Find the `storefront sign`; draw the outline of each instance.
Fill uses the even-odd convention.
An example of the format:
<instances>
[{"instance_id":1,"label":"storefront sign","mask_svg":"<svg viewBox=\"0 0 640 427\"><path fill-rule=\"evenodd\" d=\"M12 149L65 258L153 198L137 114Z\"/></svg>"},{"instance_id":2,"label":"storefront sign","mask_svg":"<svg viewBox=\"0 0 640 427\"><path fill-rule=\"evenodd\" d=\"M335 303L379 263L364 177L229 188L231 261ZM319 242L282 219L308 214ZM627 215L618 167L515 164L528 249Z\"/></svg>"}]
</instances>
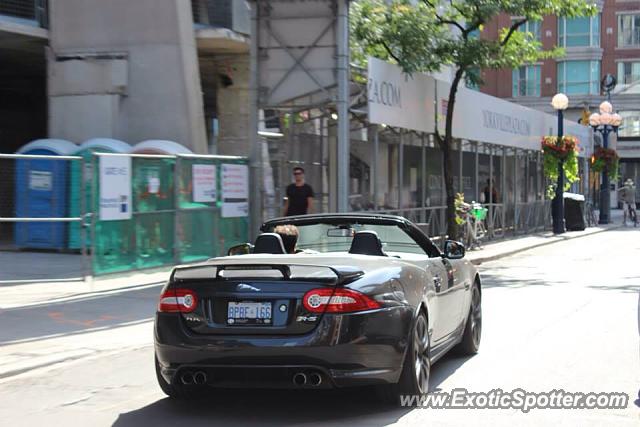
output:
<instances>
[{"instance_id":1,"label":"storefront sign","mask_svg":"<svg viewBox=\"0 0 640 427\"><path fill-rule=\"evenodd\" d=\"M216 201L217 197L216 184L217 186L216 173L216 165L200 164L193 164L192 169L193 195L193 202L202 202L207 203Z\"/></svg>"},{"instance_id":2,"label":"storefront sign","mask_svg":"<svg viewBox=\"0 0 640 427\"><path fill-rule=\"evenodd\" d=\"M546 135L555 135L557 131L557 116L529 108L482 93L468 88L460 87L457 94L453 120L453 134L455 138L484 142L522 149L539 150L541 146L541 138ZM580 140L581 156L590 156L592 151L592 137L590 128L565 119L564 124L564 134L575 136ZM448 96L450 87L449 83L438 81L438 92L439 103L445 101ZM445 116L441 115L438 121L438 126L441 133L445 130Z\"/></svg>"},{"instance_id":3,"label":"storefront sign","mask_svg":"<svg viewBox=\"0 0 640 427\"><path fill-rule=\"evenodd\" d=\"M435 133L436 112L434 107L438 105L437 124L440 133L444 135L450 84L423 73L415 73L410 76L403 73L400 67L374 58L369 57L368 74L368 96L369 118L370 123L384 124L395 127L429 133ZM557 117L553 114L549 114L491 96L465 87L461 84L457 93L453 121L453 138L484 142L523 149L540 150L541 138L546 135L554 135L557 131ZM592 151L592 137L590 128L571 121L564 120L564 134L578 137L582 151L580 156L590 156Z\"/></svg>"},{"instance_id":4,"label":"storefront sign","mask_svg":"<svg viewBox=\"0 0 640 427\"><path fill-rule=\"evenodd\" d=\"M633 158L637 159L640 158L640 144L635 141L630 141L618 140L615 148L618 154L622 158Z\"/></svg>"},{"instance_id":5,"label":"storefront sign","mask_svg":"<svg viewBox=\"0 0 640 427\"><path fill-rule=\"evenodd\" d=\"M368 97L369 119L371 123L383 124L401 128L430 133L434 132L435 116L434 98L435 78L421 73L416 73L410 76L402 72L401 68L381 60L369 57L368 62Z\"/></svg>"},{"instance_id":6,"label":"storefront sign","mask_svg":"<svg viewBox=\"0 0 640 427\"><path fill-rule=\"evenodd\" d=\"M240 164L222 164L221 177L221 184L223 204L222 205L222 217L248 217L249 207L248 199L249 195L249 181L248 166Z\"/></svg>"},{"instance_id":7,"label":"storefront sign","mask_svg":"<svg viewBox=\"0 0 640 427\"><path fill-rule=\"evenodd\" d=\"M100 156L99 171L100 178L99 182L100 206L100 220L104 221L115 220L126 220L131 218L131 158L127 156Z\"/></svg>"}]
</instances>

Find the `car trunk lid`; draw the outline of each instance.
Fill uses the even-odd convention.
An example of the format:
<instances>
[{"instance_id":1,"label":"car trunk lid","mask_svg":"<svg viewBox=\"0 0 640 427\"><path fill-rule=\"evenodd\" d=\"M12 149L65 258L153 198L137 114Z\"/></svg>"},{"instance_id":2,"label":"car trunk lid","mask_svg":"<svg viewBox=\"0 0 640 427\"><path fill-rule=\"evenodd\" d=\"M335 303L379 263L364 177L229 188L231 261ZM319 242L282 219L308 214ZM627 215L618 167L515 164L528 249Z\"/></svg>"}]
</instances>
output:
<instances>
[{"instance_id":1,"label":"car trunk lid","mask_svg":"<svg viewBox=\"0 0 640 427\"><path fill-rule=\"evenodd\" d=\"M211 335L281 335L304 334L313 330L323 317L324 313L312 313L306 310L302 302L303 296L312 289L340 286L362 275L362 271L353 267L333 267L314 265L257 264L232 264L226 265L189 267L182 269L177 269L172 276L173 287L193 291L198 300L196 310L181 315L187 327L195 333Z\"/></svg>"}]
</instances>

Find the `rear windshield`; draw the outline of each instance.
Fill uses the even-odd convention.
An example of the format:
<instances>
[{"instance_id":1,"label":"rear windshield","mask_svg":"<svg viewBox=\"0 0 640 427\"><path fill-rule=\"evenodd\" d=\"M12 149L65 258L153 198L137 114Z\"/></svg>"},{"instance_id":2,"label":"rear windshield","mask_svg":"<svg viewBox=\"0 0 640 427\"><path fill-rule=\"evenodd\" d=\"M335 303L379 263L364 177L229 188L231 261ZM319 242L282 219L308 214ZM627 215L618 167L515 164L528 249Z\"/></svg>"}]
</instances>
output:
<instances>
[{"instance_id":1,"label":"rear windshield","mask_svg":"<svg viewBox=\"0 0 640 427\"><path fill-rule=\"evenodd\" d=\"M395 252L420 254L424 255L425 251L418 245L416 241L401 228L397 225L375 224L353 224L337 225L333 224L315 223L317 224L297 225L299 234L296 247L300 250L309 250L323 253L334 252L345 252L349 251L353 237L353 233L361 231L372 231L376 232L382 243L384 252ZM340 228L345 231L344 235L340 235Z\"/></svg>"}]
</instances>

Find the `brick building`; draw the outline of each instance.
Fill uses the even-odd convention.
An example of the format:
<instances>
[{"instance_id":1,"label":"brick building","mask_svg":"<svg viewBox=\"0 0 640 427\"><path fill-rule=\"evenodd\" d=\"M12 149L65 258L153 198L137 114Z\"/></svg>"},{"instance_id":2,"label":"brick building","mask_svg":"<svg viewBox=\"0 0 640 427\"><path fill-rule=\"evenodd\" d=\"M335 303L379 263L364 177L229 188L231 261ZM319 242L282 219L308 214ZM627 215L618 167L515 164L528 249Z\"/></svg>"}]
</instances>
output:
<instances>
[{"instance_id":1,"label":"brick building","mask_svg":"<svg viewBox=\"0 0 640 427\"><path fill-rule=\"evenodd\" d=\"M553 95L559 92L565 93L570 98L570 106L566 114L567 118L578 121L586 108L594 113L605 98L600 83L605 74L613 74L617 79L617 85L611 94L611 101L617 112L623 116L623 124L620 129L617 147L623 161L621 177L632 177L640 184L640 0L604 0L596 2L600 11L595 17L568 19L549 15L540 22L529 22L520 30L533 32L547 50L559 45L565 49L565 56L521 67L515 70L484 70L483 75L485 85L479 89L483 92L547 112L553 112L550 102ZM495 38L501 28L509 26L517 17L504 14L484 29L482 37Z\"/></svg>"}]
</instances>

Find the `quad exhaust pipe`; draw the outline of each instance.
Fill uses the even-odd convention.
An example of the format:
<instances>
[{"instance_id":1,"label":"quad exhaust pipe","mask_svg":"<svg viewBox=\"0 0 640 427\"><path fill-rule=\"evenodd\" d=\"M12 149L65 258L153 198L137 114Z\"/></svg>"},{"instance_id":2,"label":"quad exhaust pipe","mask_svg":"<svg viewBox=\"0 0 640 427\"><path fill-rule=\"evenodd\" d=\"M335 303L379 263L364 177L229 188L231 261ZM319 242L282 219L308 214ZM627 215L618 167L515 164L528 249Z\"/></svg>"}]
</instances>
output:
<instances>
[{"instance_id":1,"label":"quad exhaust pipe","mask_svg":"<svg viewBox=\"0 0 640 427\"><path fill-rule=\"evenodd\" d=\"M313 372L308 375L303 372L298 372L292 376L292 380L293 384L298 387L302 387L308 385L314 387L321 385L322 381L322 375L317 372Z\"/></svg>"},{"instance_id":2,"label":"quad exhaust pipe","mask_svg":"<svg viewBox=\"0 0 640 427\"><path fill-rule=\"evenodd\" d=\"M182 384L187 385L202 385L206 384L207 380L207 374L203 371L197 371L194 373L188 371L183 373L180 377Z\"/></svg>"},{"instance_id":3,"label":"quad exhaust pipe","mask_svg":"<svg viewBox=\"0 0 640 427\"><path fill-rule=\"evenodd\" d=\"M206 383L207 381L207 377L206 373L202 371L199 371L194 374L193 378L196 385L202 385Z\"/></svg>"},{"instance_id":4,"label":"quad exhaust pipe","mask_svg":"<svg viewBox=\"0 0 640 427\"><path fill-rule=\"evenodd\" d=\"M186 385L190 385L194 383L194 378L191 372L185 372L180 377L182 384Z\"/></svg>"},{"instance_id":5,"label":"quad exhaust pipe","mask_svg":"<svg viewBox=\"0 0 640 427\"><path fill-rule=\"evenodd\" d=\"M306 385L307 381L307 375L301 372L297 372L293 377L293 384L297 386L302 386Z\"/></svg>"},{"instance_id":6,"label":"quad exhaust pipe","mask_svg":"<svg viewBox=\"0 0 640 427\"><path fill-rule=\"evenodd\" d=\"M315 387L319 386L322 382L322 377L319 373L313 372L315 373L310 374L308 380L310 385Z\"/></svg>"}]
</instances>

